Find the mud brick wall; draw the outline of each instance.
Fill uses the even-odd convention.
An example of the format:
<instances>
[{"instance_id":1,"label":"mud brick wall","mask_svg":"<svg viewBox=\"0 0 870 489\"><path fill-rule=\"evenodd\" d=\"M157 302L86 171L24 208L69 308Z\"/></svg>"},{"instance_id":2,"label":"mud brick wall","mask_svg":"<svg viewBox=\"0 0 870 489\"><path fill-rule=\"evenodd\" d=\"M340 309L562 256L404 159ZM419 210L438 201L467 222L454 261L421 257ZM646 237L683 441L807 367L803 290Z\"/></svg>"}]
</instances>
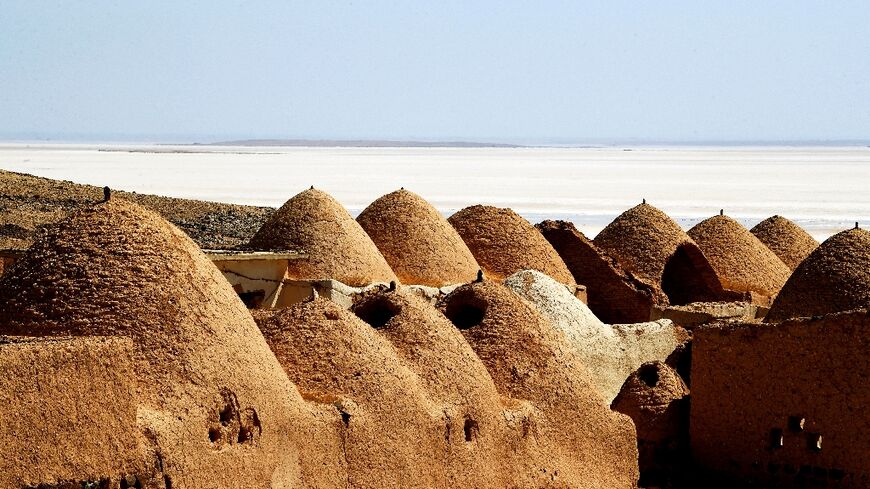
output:
<instances>
[{"instance_id":1,"label":"mud brick wall","mask_svg":"<svg viewBox=\"0 0 870 489\"><path fill-rule=\"evenodd\" d=\"M870 418L866 411L870 401L870 354L870 317L866 311L854 311L815 318L789 321L773 325L723 323L695 330L691 373L692 391L690 422L691 449L694 460L706 469L747 480L767 481L783 487L831 487L870 488Z\"/></svg>"}]
</instances>

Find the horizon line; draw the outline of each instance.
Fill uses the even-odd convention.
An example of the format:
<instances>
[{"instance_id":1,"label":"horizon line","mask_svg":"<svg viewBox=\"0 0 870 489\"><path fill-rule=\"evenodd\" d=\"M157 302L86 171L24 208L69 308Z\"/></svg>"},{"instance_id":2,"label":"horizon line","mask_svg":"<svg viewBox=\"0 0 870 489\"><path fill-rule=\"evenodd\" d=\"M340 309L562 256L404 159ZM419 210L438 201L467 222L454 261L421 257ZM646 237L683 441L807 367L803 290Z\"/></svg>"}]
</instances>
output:
<instances>
[{"instance_id":1,"label":"horizon line","mask_svg":"<svg viewBox=\"0 0 870 489\"><path fill-rule=\"evenodd\" d=\"M0 144L40 144L145 145L191 146L294 147L382 147L503 148L589 148L626 146L725 147L870 147L870 139L675 139L629 138L470 138L459 137L439 138L414 137L404 138L235 138L167 136L116 136L110 135L99 137L81 135L70 137L0 137Z\"/></svg>"}]
</instances>

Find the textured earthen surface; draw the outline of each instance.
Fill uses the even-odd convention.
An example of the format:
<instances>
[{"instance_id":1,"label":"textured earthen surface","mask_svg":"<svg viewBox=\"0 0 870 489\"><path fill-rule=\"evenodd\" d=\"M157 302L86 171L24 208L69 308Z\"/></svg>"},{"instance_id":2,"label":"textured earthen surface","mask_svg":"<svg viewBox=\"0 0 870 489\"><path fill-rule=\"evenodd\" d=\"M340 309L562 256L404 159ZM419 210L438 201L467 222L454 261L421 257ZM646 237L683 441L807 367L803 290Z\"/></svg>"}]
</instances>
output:
<instances>
[{"instance_id":1,"label":"textured earthen surface","mask_svg":"<svg viewBox=\"0 0 870 489\"><path fill-rule=\"evenodd\" d=\"M755 480L783 487L833 487L870 488L870 418L866 413L870 398L867 380L870 362L867 352L870 347L870 318L866 309L811 319L790 320L777 324L753 324L725 323L696 330L692 349L692 392L690 430L693 459L708 469L743 481Z\"/></svg>"},{"instance_id":2,"label":"textured earthen surface","mask_svg":"<svg viewBox=\"0 0 870 489\"><path fill-rule=\"evenodd\" d=\"M103 199L103 189L97 186L81 184L0 170L0 249L24 249L32 243L43 229L60 221L83 205L91 205ZM113 195L142 205L158 213L183 230L203 248L221 249L244 245L274 210L269 208L174 198L113 190Z\"/></svg>"},{"instance_id":3,"label":"textured earthen surface","mask_svg":"<svg viewBox=\"0 0 870 489\"><path fill-rule=\"evenodd\" d=\"M723 300L725 294L713 268L695 242L669 217L657 208L644 203L625 211L599 233L594 240L594 244L611 256L627 271L632 273L653 286L667 296L670 305L680 305L692 302Z\"/></svg>"},{"instance_id":4,"label":"textured earthen surface","mask_svg":"<svg viewBox=\"0 0 870 489\"><path fill-rule=\"evenodd\" d=\"M54 226L0 281L0 334L35 336L125 336L133 341L130 359L136 377L137 421L140 433L128 434L146 448L146 467L153 469L157 477L177 487L295 487L305 482L305 467L321 466L327 435L311 436L320 428L264 340L247 310L225 279L191 239L155 213L117 198L83 210Z\"/></svg>"},{"instance_id":5,"label":"textured earthen surface","mask_svg":"<svg viewBox=\"0 0 870 489\"><path fill-rule=\"evenodd\" d=\"M619 394L611 405L612 409L627 415L634 421L637 431L639 455L639 465L641 474L640 483L642 487L663 486L674 479L688 461L689 390L676 371L664 363L657 361L643 364L627 378Z\"/></svg>"},{"instance_id":6,"label":"textured earthen surface","mask_svg":"<svg viewBox=\"0 0 870 489\"><path fill-rule=\"evenodd\" d=\"M402 189L382 196L373 202L357 217L357 221L371 238L402 283L439 287L452 284L471 282L476 276L479 266L473 255L457 232L437 210L417 194Z\"/></svg>"},{"instance_id":7,"label":"textured earthen surface","mask_svg":"<svg viewBox=\"0 0 870 489\"><path fill-rule=\"evenodd\" d=\"M784 286L765 318L768 323L795 317L808 317L870 306L870 232L862 229L851 229L834 235L825 241L798 266Z\"/></svg>"},{"instance_id":8,"label":"textured earthen surface","mask_svg":"<svg viewBox=\"0 0 870 489\"><path fill-rule=\"evenodd\" d=\"M559 254L574 277L577 283L586 286L589 307L599 319L607 323L635 323L649 320L652 304L667 303L667 298L662 291L627 272L613 259L596 246L569 222L547 220L535 225L538 229Z\"/></svg>"},{"instance_id":9,"label":"textured earthen surface","mask_svg":"<svg viewBox=\"0 0 870 489\"><path fill-rule=\"evenodd\" d=\"M790 275L791 271L780 258L737 221L725 215L718 215L700 222L688 231L689 236L696 242L716 272L720 282L725 289L737 292L753 292L770 298L775 297Z\"/></svg>"},{"instance_id":10,"label":"textured earthen surface","mask_svg":"<svg viewBox=\"0 0 870 489\"><path fill-rule=\"evenodd\" d=\"M796 269L798 265L818 247L819 243L807 232L790 220L778 215L774 215L762 221L749 231L754 235L782 260L791 270Z\"/></svg>"},{"instance_id":11,"label":"textured earthen surface","mask_svg":"<svg viewBox=\"0 0 870 489\"><path fill-rule=\"evenodd\" d=\"M574 278L558 254L542 235L527 221L510 209L479 205L474 205L461 210L451 216L448 220L466 243L488 278L494 280L501 280L515 272L530 269L537 270L565 284L575 284Z\"/></svg>"},{"instance_id":12,"label":"textured earthen surface","mask_svg":"<svg viewBox=\"0 0 870 489\"><path fill-rule=\"evenodd\" d=\"M116 486L128 475L142 474L144 458L137 441L136 410L136 381L128 358L132 350L132 342L121 338L69 338L47 339L0 337L0 419L0 444L3 455L0 459L0 487L35 487L41 484L56 485L66 482L108 481Z\"/></svg>"},{"instance_id":13,"label":"textured earthen surface","mask_svg":"<svg viewBox=\"0 0 870 489\"><path fill-rule=\"evenodd\" d=\"M289 200L268 219L248 244L255 249L300 249L309 255L308 260L291 260L288 270L288 278L300 280L334 279L353 286L361 286L376 282L388 282L397 280L395 275L371 239L341 204L325 192L315 189L308 189L296 195Z\"/></svg>"},{"instance_id":14,"label":"textured earthen surface","mask_svg":"<svg viewBox=\"0 0 870 489\"><path fill-rule=\"evenodd\" d=\"M450 487L531 487L570 484L568 480L550 477L564 471L549 455L554 441L539 436L529 428L541 424L540 414L530 403L501 396L486 368L457 328L429 303L406 291L391 292L372 292L364 296L354 307L354 312L389 340L404 363L418 375L433 407L432 411L442 413L448 481Z\"/></svg>"},{"instance_id":15,"label":"textured earthen surface","mask_svg":"<svg viewBox=\"0 0 870 489\"><path fill-rule=\"evenodd\" d=\"M342 452L334 454L345 468L347 487L444 487L447 482L446 451L443 414L432 406L418 376L401 361L391 343L373 328L346 310L326 300L318 299L292 306L269 315L262 313L257 315L260 328L291 380L295 382L305 398L331 405L341 416Z\"/></svg>"},{"instance_id":16,"label":"textured earthen surface","mask_svg":"<svg viewBox=\"0 0 870 489\"><path fill-rule=\"evenodd\" d=\"M600 395L608 405L617 394L626 378L644 362L666 359L685 338L685 332L678 331L670 321L650 322L637 324L612 326L602 323L585 304L568 292L565 287L540 272L529 270L513 274L504 281L505 285L533 305L555 328L563 333L590 374Z\"/></svg>"},{"instance_id":17,"label":"textured earthen surface","mask_svg":"<svg viewBox=\"0 0 870 489\"><path fill-rule=\"evenodd\" d=\"M634 428L629 419L608 409L594 386L594 382L565 336L530 305L501 284L490 282L463 285L443 299L438 305L448 318L459 328L492 377L500 393L506 397L527 400L543 413L545 419L539 424L529 427L538 437L558 442L549 454L556 465L559 460L558 480L569 487L633 487L637 480L637 452Z\"/></svg>"}]
</instances>

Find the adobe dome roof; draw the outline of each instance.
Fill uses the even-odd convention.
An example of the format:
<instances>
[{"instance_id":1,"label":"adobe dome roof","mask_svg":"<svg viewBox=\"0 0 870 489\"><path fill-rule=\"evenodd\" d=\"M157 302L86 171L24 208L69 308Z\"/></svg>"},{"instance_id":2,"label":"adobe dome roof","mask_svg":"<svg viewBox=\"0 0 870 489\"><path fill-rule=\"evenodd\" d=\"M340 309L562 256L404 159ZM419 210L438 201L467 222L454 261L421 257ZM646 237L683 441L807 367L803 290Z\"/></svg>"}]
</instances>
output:
<instances>
[{"instance_id":1,"label":"adobe dome roof","mask_svg":"<svg viewBox=\"0 0 870 489\"><path fill-rule=\"evenodd\" d=\"M749 231L754 235L772 251L792 270L796 269L799 264L813 251L818 247L819 243L803 229L793 222L779 215L774 215L762 221Z\"/></svg>"},{"instance_id":2,"label":"adobe dome roof","mask_svg":"<svg viewBox=\"0 0 870 489\"><path fill-rule=\"evenodd\" d=\"M371 239L341 204L325 192L312 188L297 194L271 215L250 241L250 247L262 249L301 249L309 255L308 260L291 260L288 275L295 279L306 280L334 279L353 286L361 286L376 282L388 282L397 280L395 275Z\"/></svg>"},{"instance_id":3,"label":"adobe dome roof","mask_svg":"<svg viewBox=\"0 0 870 489\"><path fill-rule=\"evenodd\" d=\"M685 383L675 370L663 362L659 361L653 361L642 365L628 377L623 385L619 394L611 405L613 409L628 415L637 420L649 416L641 414L643 410L664 410L672 401L684 398L689 394L689 390Z\"/></svg>"},{"instance_id":4,"label":"adobe dome roof","mask_svg":"<svg viewBox=\"0 0 870 489\"><path fill-rule=\"evenodd\" d=\"M357 217L357 221L372 239L402 283L439 287L452 284L469 282L476 278L479 267L474 257L457 232L437 210L417 194L402 189L382 196L373 202Z\"/></svg>"},{"instance_id":5,"label":"adobe dome roof","mask_svg":"<svg viewBox=\"0 0 870 489\"><path fill-rule=\"evenodd\" d=\"M718 215L704 220L690 229L688 234L699 246L716 272L720 282L725 289L740 292L754 292L771 298L776 295L789 277L791 271L773 252L737 221L725 215Z\"/></svg>"},{"instance_id":6,"label":"adobe dome roof","mask_svg":"<svg viewBox=\"0 0 870 489\"><path fill-rule=\"evenodd\" d=\"M777 322L788 318L817 316L836 312L868 307L870 303L870 232L863 229L852 229L835 234L827 239L800 264L783 287L766 317L766 322Z\"/></svg>"},{"instance_id":7,"label":"adobe dome roof","mask_svg":"<svg viewBox=\"0 0 870 489\"><path fill-rule=\"evenodd\" d=\"M500 283L486 281L461 286L439 301L439 308L459 329L487 368L502 396L531 401L546 417L539 425L540 432L561 442L561 449L553 450L553 455L563 452L573 454L573 466L563 468L563 472L576 474L577 479L592 487L632 486L636 479L637 448L633 428L627 419L617 416L604 405L602 397L598 394L591 376L563 334L528 303Z\"/></svg>"},{"instance_id":8,"label":"adobe dome roof","mask_svg":"<svg viewBox=\"0 0 870 489\"><path fill-rule=\"evenodd\" d=\"M662 362L656 361L643 364L629 376L610 408L615 411L628 415L633 419L636 427L640 450L641 479L660 479L662 470L667 471L669 465L682 463L688 446L689 404L689 390L683 380L674 369Z\"/></svg>"},{"instance_id":9,"label":"adobe dome roof","mask_svg":"<svg viewBox=\"0 0 870 489\"><path fill-rule=\"evenodd\" d=\"M391 292L374 290L365 294L354 304L352 311L361 319L374 327L392 343L400 357L423 379L430 397L446 402L459 403L483 403L495 406L499 404L496 388L485 367L468 344L458 329L431 304L403 288Z\"/></svg>"},{"instance_id":10,"label":"adobe dome roof","mask_svg":"<svg viewBox=\"0 0 870 489\"><path fill-rule=\"evenodd\" d=\"M226 487L267 485L276 471L287 475L286 483L297 483L300 452L291 435L301 425L312 427L303 411L302 400L281 369L242 302L217 269L189 237L155 213L130 202L116 199L80 210L48 230L0 281L0 334L31 336L124 336L133 339L132 364L137 377L141 429L154 433L164 458L168 477L179 486L198 486L204 475Z\"/></svg>"},{"instance_id":11,"label":"adobe dome roof","mask_svg":"<svg viewBox=\"0 0 870 489\"><path fill-rule=\"evenodd\" d=\"M649 204L643 203L624 212L601 231L592 242L614 259L627 271L655 287L660 294L666 294L672 306L692 302L721 300L724 293L714 270L696 243L665 213Z\"/></svg>"},{"instance_id":12,"label":"adobe dome roof","mask_svg":"<svg viewBox=\"0 0 870 489\"><path fill-rule=\"evenodd\" d=\"M529 269L537 270L548 275L561 283L575 284L574 278L558 254L537 229L511 209L480 205L474 205L461 210L451 216L448 220L466 243L488 278L496 280L500 280L518 271Z\"/></svg>"}]
</instances>

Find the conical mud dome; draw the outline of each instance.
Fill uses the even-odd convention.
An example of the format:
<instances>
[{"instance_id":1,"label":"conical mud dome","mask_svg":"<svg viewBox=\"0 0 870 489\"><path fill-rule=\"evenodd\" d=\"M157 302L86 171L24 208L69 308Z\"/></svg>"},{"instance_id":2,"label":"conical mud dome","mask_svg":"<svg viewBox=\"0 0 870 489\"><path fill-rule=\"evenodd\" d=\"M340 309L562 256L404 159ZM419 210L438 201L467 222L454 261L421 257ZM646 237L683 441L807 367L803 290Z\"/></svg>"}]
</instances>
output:
<instances>
[{"instance_id":1,"label":"conical mud dome","mask_svg":"<svg viewBox=\"0 0 870 489\"><path fill-rule=\"evenodd\" d=\"M385 195L372 202L356 219L374 242L402 283L424 285L436 287L472 281L476 276L479 267L473 255L456 231L434 207L418 195L403 189Z\"/></svg>"},{"instance_id":2,"label":"conical mud dome","mask_svg":"<svg viewBox=\"0 0 870 489\"><path fill-rule=\"evenodd\" d=\"M158 474L141 474L140 480L154 476L180 487L265 487L271 482L295 486L301 482L300 453L293 439L304 425L310 429L301 398L280 367L241 301L220 273L190 238L153 212L126 201L114 199L76 213L54 227L28 251L9 274L0 279L0 334L32 336L124 336L133 339L133 368L138 379L138 420L142 433L130 433L149 453L146 464Z\"/></svg>"},{"instance_id":3,"label":"conical mud dome","mask_svg":"<svg viewBox=\"0 0 870 489\"><path fill-rule=\"evenodd\" d=\"M629 376L612 405L612 409L627 415L633 419L637 430L641 476L640 483L641 487L668 486L667 481L684 476L689 457L688 427L689 423L689 389L674 369L661 362L650 362L640 366L636 372Z\"/></svg>"},{"instance_id":4,"label":"conical mud dome","mask_svg":"<svg viewBox=\"0 0 870 489\"><path fill-rule=\"evenodd\" d=\"M624 212L600 232L594 240L594 244L616 259L622 268L654 286L658 294L665 295L670 305L680 305L693 302L722 300L724 293L715 272L698 246L668 215L651 205L643 203Z\"/></svg>"},{"instance_id":5,"label":"conical mud dome","mask_svg":"<svg viewBox=\"0 0 870 489\"><path fill-rule=\"evenodd\" d=\"M808 317L861 308L870 307L870 232L863 229L852 229L836 234L825 241L801 263L788 280L773 304L764 321L775 322L795 317Z\"/></svg>"},{"instance_id":6,"label":"conical mud dome","mask_svg":"<svg viewBox=\"0 0 870 489\"><path fill-rule=\"evenodd\" d=\"M749 231L754 235L772 251L792 270L796 269L798 265L818 247L819 243L803 229L793 222L779 215L775 215L762 221Z\"/></svg>"},{"instance_id":7,"label":"conical mud dome","mask_svg":"<svg viewBox=\"0 0 870 489\"><path fill-rule=\"evenodd\" d=\"M575 284L575 280L565 264L547 240L527 221L510 209L479 205L474 205L461 210L451 216L448 220L469 247L488 278L495 280L501 280L515 272L528 269L537 270L564 284Z\"/></svg>"},{"instance_id":8,"label":"conical mud dome","mask_svg":"<svg viewBox=\"0 0 870 489\"><path fill-rule=\"evenodd\" d=\"M373 291L361 298L353 308L354 313L390 341L402 362L418 375L434 409L445 414L444 429L449 480L453 484L472 487L495 486L501 487L522 486L528 475L536 473L538 468L535 462L546 458L522 437L522 430L505 422L506 415L525 420L525 412L506 411L492 379L483 364L458 330L431 304L408 292L400 289L392 292Z\"/></svg>"},{"instance_id":9,"label":"conical mud dome","mask_svg":"<svg viewBox=\"0 0 870 489\"><path fill-rule=\"evenodd\" d=\"M318 299L269 313L257 313L258 324L288 375L296 383L306 398L334 406L342 418L343 458L350 487L446 487L448 479L448 470L442 456L446 451L442 413L431 406L419 377L401 362L393 346L373 327L333 302Z\"/></svg>"},{"instance_id":10,"label":"conical mud dome","mask_svg":"<svg viewBox=\"0 0 870 489\"><path fill-rule=\"evenodd\" d=\"M301 250L308 254L308 260L291 260L288 275L292 278L302 280L334 279L353 286L361 286L376 282L388 282L396 280L395 275L371 239L340 203L326 193L312 188L304 191L291 198L268 219L250 241L250 246L259 249L282 249Z\"/></svg>"},{"instance_id":11,"label":"conical mud dome","mask_svg":"<svg viewBox=\"0 0 870 489\"><path fill-rule=\"evenodd\" d=\"M530 305L501 284L488 281L461 286L440 301L439 307L461 332L483 362L503 397L528 400L544 414L534 429L539 440L549 440L551 457L570 487L632 487L637 478L637 450L633 427L629 420L609 410L594 386L594 382L564 335Z\"/></svg>"},{"instance_id":12,"label":"conical mud dome","mask_svg":"<svg viewBox=\"0 0 870 489\"><path fill-rule=\"evenodd\" d=\"M689 236L696 242L715 270L720 282L725 289L737 292L752 292L768 297L774 297L782 287L792 271L776 255L736 220L724 215L718 215L700 222L688 231Z\"/></svg>"}]
</instances>

